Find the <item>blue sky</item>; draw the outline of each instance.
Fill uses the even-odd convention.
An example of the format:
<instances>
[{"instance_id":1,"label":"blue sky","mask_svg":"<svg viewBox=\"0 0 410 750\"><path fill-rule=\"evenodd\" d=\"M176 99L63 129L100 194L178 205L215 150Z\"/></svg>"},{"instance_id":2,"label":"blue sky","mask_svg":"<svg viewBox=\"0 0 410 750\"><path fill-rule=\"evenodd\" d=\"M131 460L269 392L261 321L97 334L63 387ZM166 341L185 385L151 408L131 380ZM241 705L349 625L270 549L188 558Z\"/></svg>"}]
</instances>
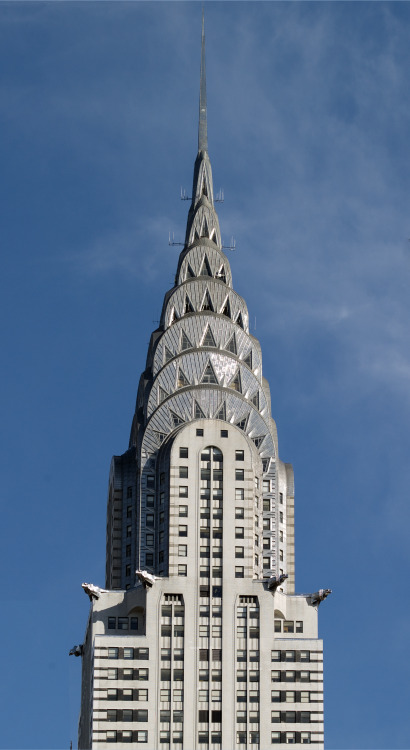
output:
<instances>
[{"instance_id":1,"label":"blue sky","mask_svg":"<svg viewBox=\"0 0 410 750\"><path fill-rule=\"evenodd\" d=\"M410 3L206 2L209 146L216 188L223 187L226 201L218 210L224 240L234 235L238 249L230 255L235 288L247 300L253 332L261 341L282 459L294 464L296 488L296 582L299 593L330 586L334 593L320 608L320 632L325 641L325 709L327 749L410 748L408 673L410 633L409 564L410 186ZM143 369L150 333L157 325L164 293L172 284L179 249L168 247L168 231L183 239L188 205L179 200L181 185L190 193L196 146L201 11L199 3L85 2L0 3L0 120L2 151L1 202L3 414L1 562L4 610L2 622L2 748L67 748L75 738L80 696L80 663L67 653L83 636L89 606L80 582L104 583L106 491L110 458L127 447L139 376Z\"/></svg>"}]
</instances>

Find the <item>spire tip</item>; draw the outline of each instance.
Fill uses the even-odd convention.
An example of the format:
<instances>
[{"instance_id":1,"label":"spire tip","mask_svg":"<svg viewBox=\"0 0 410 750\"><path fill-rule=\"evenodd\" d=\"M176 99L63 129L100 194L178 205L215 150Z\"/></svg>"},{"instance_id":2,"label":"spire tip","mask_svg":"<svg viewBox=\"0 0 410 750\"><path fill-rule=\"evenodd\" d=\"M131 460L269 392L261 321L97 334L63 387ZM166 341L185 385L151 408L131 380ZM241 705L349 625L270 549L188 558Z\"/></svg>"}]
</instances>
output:
<instances>
[{"instance_id":1,"label":"spire tip","mask_svg":"<svg viewBox=\"0 0 410 750\"><path fill-rule=\"evenodd\" d=\"M198 145L198 151L202 150L207 151L208 147L207 138L207 111L206 88L206 77L205 54L205 38L204 15L204 6L202 6L202 23L201 46L201 57L200 80L200 90L199 113Z\"/></svg>"}]
</instances>

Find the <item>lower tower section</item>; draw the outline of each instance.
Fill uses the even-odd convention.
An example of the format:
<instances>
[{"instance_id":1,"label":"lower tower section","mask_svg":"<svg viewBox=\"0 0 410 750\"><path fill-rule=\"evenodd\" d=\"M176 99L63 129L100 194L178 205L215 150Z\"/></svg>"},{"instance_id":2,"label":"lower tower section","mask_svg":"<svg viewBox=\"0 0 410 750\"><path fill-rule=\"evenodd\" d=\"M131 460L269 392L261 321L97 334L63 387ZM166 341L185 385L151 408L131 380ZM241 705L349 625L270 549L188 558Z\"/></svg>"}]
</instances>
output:
<instances>
[{"instance_id":1,"label":"lower tower section","mask_svg":"<svg viewBox=\"0 0 410 750\"><path fill-rule=\"evenodd\" d=\"M267 475L256 448L242 430L217 420L198 420L182 426L159 452L155 482L166 499L157 507L168 533L161 538L161 523L158 515L158 565L167 566L164 574L145 579L126 591L95 591L83 652L83 700L79 740L79 748L96 748L111 743L177 750L265 750L273 745L310 744L323 748L323 676L322 645L317 632L317 607L309 596L287 594L275 578L263 578L264 555L274 527L265 528L265 518L276 525L275 484L271 467ZM279 474L287 469L279 461L276 470Z\"/></svg>"}]
</instances>

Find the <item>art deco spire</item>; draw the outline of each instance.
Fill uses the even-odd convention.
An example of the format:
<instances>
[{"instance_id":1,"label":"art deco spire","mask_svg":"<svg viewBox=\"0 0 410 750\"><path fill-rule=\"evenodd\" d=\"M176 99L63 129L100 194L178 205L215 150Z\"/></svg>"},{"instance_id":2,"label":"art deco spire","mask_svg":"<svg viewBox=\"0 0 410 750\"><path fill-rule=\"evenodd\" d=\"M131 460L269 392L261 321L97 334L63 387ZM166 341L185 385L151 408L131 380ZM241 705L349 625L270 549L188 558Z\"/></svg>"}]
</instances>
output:
<instances>
[{"instance_id":1,"label":"art deco spire","mask_svg":"<svg viewBox=\"0 0 410 750\"><path fill-rule=\"evenodd\" d=\"M208 147L207 140L207 112L206 89L206 78L205 55L205 41L204 18L204 9L202 12L202 29L201 52L200 88L199 113L198 144L198 151L207 151Z\"/></svg>"},{"instance_id":2,"label":"art deco spire","mask_svg":"<svg viewBox=\"0 0 410 750\"><path fill-rule=\"evenodd\" d=\"M208 153L207 126L206 72L205 65L205 46L204 13L202 19L200 86L198 136L198 153L195 161L192 194L192 201L188 216L185 244L187 249L194 241L204 237L211 239L221 248L221 242L218 218L214 209L212 169Z\"/></svg>"}]
</instances>

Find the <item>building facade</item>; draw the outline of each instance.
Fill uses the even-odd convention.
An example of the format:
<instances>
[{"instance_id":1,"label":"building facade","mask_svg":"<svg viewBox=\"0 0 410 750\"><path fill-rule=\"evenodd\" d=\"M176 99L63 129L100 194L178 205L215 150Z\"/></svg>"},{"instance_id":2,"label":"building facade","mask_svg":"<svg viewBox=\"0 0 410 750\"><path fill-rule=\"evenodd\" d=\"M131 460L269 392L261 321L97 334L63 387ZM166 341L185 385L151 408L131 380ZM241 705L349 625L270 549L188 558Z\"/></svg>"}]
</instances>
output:
<instances>
[{"instance_id":1,"label":"building facade","mask_svg":"<svg viewBox=\"0 0 410 750\"><path fill-rule=\"evenodd\" d=\"M293 468L279 459L276 425L272 417L269 386L263 375L260 342L250 333L247 305L234 289L229 261L224 253L215 206L207 139L204 31L202 34L198 152L195 163L192 195L183 250L180 255L173 288L165 294L159 328L152 333L146 365L140 380L128 451L113 458L110 471L107 516L106 589L83 584L92 601L85 640L81 648L83 671L79 748L105 747L108 743L137 745L142 748L184 750L266 750L272 746L311 744L323 748L323 668L322 643L318 638L318 604L327 594L295 595L294 514Z\"/></svg>"}]
</instances>

